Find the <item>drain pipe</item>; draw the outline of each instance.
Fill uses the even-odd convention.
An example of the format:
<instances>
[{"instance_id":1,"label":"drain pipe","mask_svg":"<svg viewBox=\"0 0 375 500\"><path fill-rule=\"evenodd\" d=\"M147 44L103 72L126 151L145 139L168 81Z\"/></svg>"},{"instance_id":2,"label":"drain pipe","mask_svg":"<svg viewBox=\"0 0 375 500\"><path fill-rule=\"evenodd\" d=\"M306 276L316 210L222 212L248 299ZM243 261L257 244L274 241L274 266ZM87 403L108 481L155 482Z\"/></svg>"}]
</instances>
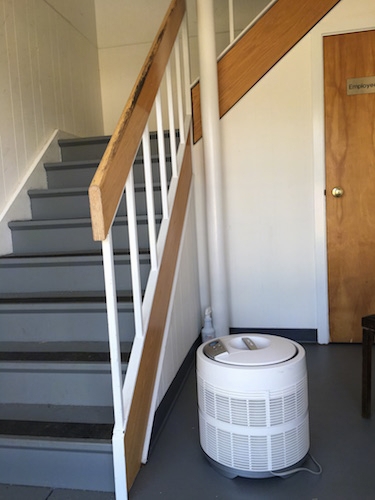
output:
<instances>
[{"instance_id":1,"label":"drain pipe","mask_svg":"<svg viewBox=\"0 0 375 500\"><path fill-rule=\"evenodd\" d=\"M197 19L199 52L201 112L205 175L206 181L206 202L209 272L212 316L216 337L229 335L229 314L224 231L224 217L222 175L221 144L217 66L215 39L214 16L213 0L197 0Z\"/></svg>"}]
</instances>

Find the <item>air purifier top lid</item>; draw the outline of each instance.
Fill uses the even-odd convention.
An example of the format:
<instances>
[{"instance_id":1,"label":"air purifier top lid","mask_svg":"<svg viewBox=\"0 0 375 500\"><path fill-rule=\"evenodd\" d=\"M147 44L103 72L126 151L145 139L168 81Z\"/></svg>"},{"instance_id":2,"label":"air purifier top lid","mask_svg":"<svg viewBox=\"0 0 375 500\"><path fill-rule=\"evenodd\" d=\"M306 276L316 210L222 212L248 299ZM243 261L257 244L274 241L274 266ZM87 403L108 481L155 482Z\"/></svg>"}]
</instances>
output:
<instances>
[{"instance_id":1,"label":"air purifier top lid","mask_svg":"<svg viewBox=\"0 0 375 500\"><path fill-rule=\"evenodd\" d=\"M210 358L221 363L244 366L255 366L270 365L284 362L294 357L297 353L297 348L295 343L287 339L277 336L261 334L242 334L238 335L230 335L225 337L217 338L206 343L203 348L204 354Z\"/></svg>"}]
</instances>

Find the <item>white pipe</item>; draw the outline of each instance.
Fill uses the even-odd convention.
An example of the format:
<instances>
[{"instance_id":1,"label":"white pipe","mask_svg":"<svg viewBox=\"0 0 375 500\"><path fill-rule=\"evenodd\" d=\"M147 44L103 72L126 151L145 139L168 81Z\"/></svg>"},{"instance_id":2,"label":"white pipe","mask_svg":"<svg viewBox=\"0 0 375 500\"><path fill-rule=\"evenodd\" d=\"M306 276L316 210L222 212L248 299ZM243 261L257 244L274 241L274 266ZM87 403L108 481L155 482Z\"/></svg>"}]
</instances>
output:
<instances>
[{"instance_id":1,"label":"white pipe","mask_svg":"<svg viewBox=\"0 0 375 500\"><path fill-rule=\"evenodd\" d=\"M182 84L181 67L180 46L180 42L178 37L175 43L175 68L176 72L177 102L178 115L179 121L180 139L180 143L185 143L184 117L183 104Z\"/></svg>"},{"instance_id":2,"label":"white pipe","mask_svg":"<svg viewBox=\"0 0 375 500\"><path fill-rule=\"evenodd\" d=\"M221 336L229 334L229 315L225 250L223 193L219 104L215 38L213 0L197 0L197 12L199 51L201 107L202 129L206 182L206 195L209 267L212 315L216 336Z\"/></svg>"}]
</instances>

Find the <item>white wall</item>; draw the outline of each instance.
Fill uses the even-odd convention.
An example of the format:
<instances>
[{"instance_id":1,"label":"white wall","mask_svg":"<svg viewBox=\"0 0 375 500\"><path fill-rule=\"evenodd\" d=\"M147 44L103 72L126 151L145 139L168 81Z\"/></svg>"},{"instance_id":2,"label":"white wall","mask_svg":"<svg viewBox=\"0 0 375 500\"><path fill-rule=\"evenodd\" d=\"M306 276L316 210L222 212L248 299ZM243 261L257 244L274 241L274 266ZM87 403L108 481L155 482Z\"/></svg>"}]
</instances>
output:
<instances>
[{"instance_id":1,"label":"white wall","mask_svg":"<svg viewBox=\"0 0 375 500\"><path fill-rule=\"evenodd\" d=\"M102 133L103 128L97 48L93 38L96 31L94 5L91 0L81 1L78 9L77 2L62 0L3 0L0 4L0 105L1 112L0 125L0 219L2 218L21 180L45 143L56 128L77 135L94 135ZM65 15L58 12L59 7Z\"/></svg>"},{"instance_id":2,"label":"white wall","mask_svg":"<svg viewBox=\"0 0 375 500\"><path fill-rule=\"evenodd\" d=\"M170 3L170 0L159 0L155 3L148 0L139 0L133 2L121 0L95 0L101 81L104 124L105 133L109 135L113 132L147 54ZM237 35L267 4L269 0L234 0L234 10L235 32ZM195 80L198 76L198 50L195 0L187 0L188 25L190 49L191 81ZM228 12L228 0L215 0L215 13L217 40L217 54L219 55L229 43Z\"/></svg>"},{"instance_id":3,"label":"white wall","mask_svg":"<svg viewBox=\"0 0 375 500\"><path fill-rule=\"evenodd\" d=\"M343 0L296 46L221 120L226 213L228 274L229 280L231 326L238 327L317 328L320 342L328 342L328 326L325 230L324 169L323 72L322 35L331 33L375 27L375 3L371 0ZM202 158L199 146L194 149L195 167L202 177Z\"/></svg>"},{"instance_id":4,"label":"white wall","mask_svg":"<svg viewBox=\"0 0 375 500\"><path fill-rule=\"evenodd\" d=\"M160 0L153 2L146 0L139 0L135 2L120 0L95 0L97 24L97 38L98 42L104 127L105 133L109 135L113 132L156 34L169 5L169 0Z\"/></svg>"}]
</instances>

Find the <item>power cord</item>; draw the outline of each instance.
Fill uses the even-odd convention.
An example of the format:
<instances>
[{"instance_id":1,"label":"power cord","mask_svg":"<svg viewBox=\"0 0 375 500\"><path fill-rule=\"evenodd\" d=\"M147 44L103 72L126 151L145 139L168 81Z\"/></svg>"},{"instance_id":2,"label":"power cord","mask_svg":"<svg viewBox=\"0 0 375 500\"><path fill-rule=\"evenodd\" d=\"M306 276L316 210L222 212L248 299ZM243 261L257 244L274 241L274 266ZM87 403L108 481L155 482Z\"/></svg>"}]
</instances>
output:
<instances>
[{"instance_id":1,"label":"power cord","mask_svg":"<svg viewBox=\"0 0 375 500\"><path fill-rule=\"evenodd\" d=\"M308 454L308 455L317 467L318 469L319 470L315 471L305 467L301 467L290 470L283 472L275 473L271 471L272 475L277 477L286 478L298 472L304 471L315 475L319 475L323 472L321 471L323 470L321 466L313 456L309 453Z\"/></svg>"}]
</instances>

